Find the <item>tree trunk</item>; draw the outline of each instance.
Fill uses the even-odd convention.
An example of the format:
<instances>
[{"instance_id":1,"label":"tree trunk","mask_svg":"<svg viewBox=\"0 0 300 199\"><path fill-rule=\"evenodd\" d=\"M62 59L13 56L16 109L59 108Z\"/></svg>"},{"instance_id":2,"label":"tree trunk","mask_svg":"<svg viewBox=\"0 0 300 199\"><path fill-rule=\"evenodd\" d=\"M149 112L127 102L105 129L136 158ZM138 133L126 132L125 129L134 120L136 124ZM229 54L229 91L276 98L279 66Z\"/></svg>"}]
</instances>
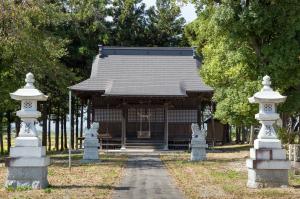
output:
<instances>
[{"instance_id":1,"label":"tree trunk","mask_svg":"<svg viewBox=\"0 0 300 199\"><path fill-rule=\"evenodd\" d=\"M254 144L254 125L251 125L250 130L250 143L249 141L250 145L252 145Z\"/></svg>"},{"instance_id":2,"label":"tree trunk","mask_svg":"<svg viewBox=\"0 0 300 199\"><path fill-rule=\"evenodd\" d=\"M3 113L0 113L0 152L2 156L4 153L4 149L3 134Z\"/></svg>"},{"instance_id":3,"label":"tree trunk","mask_svg":"<svg viewBox=\"0 0 300 199\"><path fill-rule=\"evenodd\" d=\"M61 123L60 127L61 141L60 139L61 143L61 147L60 150L63 151L64 149L64 132L63 134L64 129L63 124L64 126L64 122L63 119L64 121L62 114L61 116L60 123Z\"/></svg>"},{"instance_id":4,"label":"tree trunk","mask_svg":"<svg viewBox=\"0 0 300 199\"><path fill-rule=\"evenodd\" d=\"M21 121L19 117L16 117L15 123L16 131L16 136L14 137L18 137L19 135L21 125Z\"/></svg>"},{"instance_id":5,"label":"tree trunk","mask_svg":"<svg viewBox=\"0 0 300 199\"><path fill-rule=\"evenodd\" d=\"M242 126L241 129L242 141L241 139L242 143L243 145L246 141L246 135L245 126Z\"/></svg>"},{"instance_id":6,"label":"tree trunk","mask_svg":"<svg viewBox=\"0 0 300 199\"><path fill-rule=\"evenodd\" d=\"M48 118L48 151L51 151L51 114L49 110ZM50 110L52 109L48 109Z\"/></svg>"},{"instance_id":7,"label":"tree trunk","mask_svg":"<svg viewBox=\"0 0 300 199\"><path fill-rule=\"evenodd\" d=\"M71 110L70 121L69 121L71 125L70 133L71 145L70 147L73 149L74 149L74 107L75 109L74 101L75 101L74 97L72 97Z\"/></svg>"},{"instance_id":8,"label":"tree trunk","mask_svg":"<svg viewBox=\"0 0 300 199\"><path fill-rule=\"evenodd\" d=\"M83 102L81 102L81 106L80 119L80 138L84 137L83 136ZM80 139L80 148L82 148L82 139Z\"/></svg>"},{"instance_id":9,"label":"tree trunk","mask_svg":"<svg viewBox=\"0 0 300 199\"><path fill-rule=\"evenodd\" d=\"M46 102L42 104L42 119L43 123L42 128L42 146L47 146L47 114L48 116L47 111L48 113L46 106Z\"/></svg>"},{"instance_id":10,"label":"tree trunk","mask_svg":"<svg viewBox=\"0 0 300 199\"><path fill-rule=\"evenodd\" d=\"M228 141L230 144L232 140L231 135L232 137L232 126L230 125L228 125L228 134L229 138L228 136Z\"/></svg>"},{"instance_id":11,"label":"tree trunk","mask_svg":"<svg viewBox=\"0 0 300 199\"><path fill-rule=\"evenodd\" d=\"M7 116L6 114L7 120L7 144L8 150L7 148L8 153L10 152L11 144L11 112L9 111L7 111Z\"/></svg>"},{"instance_id":12,"label":"tree trunk","mask_svg":"<svg viewBox=\"0 0 300 199\"><path fill-rule=\"evenodd\" d=\"M237 125L235 128L236 134L236 144L240 143L241 139L240 141L240 129Z\"/></svg>"},{"instance_id":13,"label":"tree trunk","mask_svg":"<svg viewBox=\"0 0 300 199\"><path fill-rule=\"evenodd\" d=\"M68 148L67 137L67 119L65 114L64 117L64 146L66 150ZM71 147L70 145L69 147Z\"/></svg>"},{"instance_id":14,"label":"tree trunk","mask_svg":"<svg viewBox=\"0 0 300 199\"><path fill-rule=\"evenodd\" d=\"M294 144L294 151L293 149L294 153L294 162L300 162L300 144Z\"/></svg>"},{"instance_id":15,"label":"tree trunk","mask_svg":"<svg viewBox=\"0 0 300 199\"><path fill-rule=\"evenodd\" d=\"M55 148L57 152L59 149L59 123L60 119L59 114L60 116L59 112L60 114L60 107L58 107L58 112L56 116L55 127Z\"/></svg>"},{"instance_id":16,"label":"tree trunk","mask_svg":"<svg viewBox=\"0 0 300 199\"><path fill-rule=\"evenodd\" d=\"M76 126L75 141L75 148L78 149L78 141L79 127L78 128L79 120L78 116L79 106L77 102L75 107L76 107L75 113L76 115L75 114L76 120Z\"/></svg>"}]
</instances>

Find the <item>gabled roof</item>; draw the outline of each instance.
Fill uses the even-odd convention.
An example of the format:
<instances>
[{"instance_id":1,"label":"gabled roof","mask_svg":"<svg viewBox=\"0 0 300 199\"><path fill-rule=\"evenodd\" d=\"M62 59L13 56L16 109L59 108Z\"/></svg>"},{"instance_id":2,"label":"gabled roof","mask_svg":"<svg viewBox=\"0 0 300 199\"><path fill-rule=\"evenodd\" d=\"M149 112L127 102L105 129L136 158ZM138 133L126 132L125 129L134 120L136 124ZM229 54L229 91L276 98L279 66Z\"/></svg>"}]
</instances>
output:
<instances>
[{"instance_id":1,"label":"gabled roof","mask_svg":"<svg viewBox=\"0 0 300 199\"><path fill-rule=\"evenodd\" d=\"M105 96L187 96L187 92L213 92L212 88L204 84L199 74L200 61L194 56L192 48L146 47L100 47L99 54L95 57L90 78L80 83L70 87L72 90L83 91L98 91L103 92Z\"/></svg>"}]
</instances>

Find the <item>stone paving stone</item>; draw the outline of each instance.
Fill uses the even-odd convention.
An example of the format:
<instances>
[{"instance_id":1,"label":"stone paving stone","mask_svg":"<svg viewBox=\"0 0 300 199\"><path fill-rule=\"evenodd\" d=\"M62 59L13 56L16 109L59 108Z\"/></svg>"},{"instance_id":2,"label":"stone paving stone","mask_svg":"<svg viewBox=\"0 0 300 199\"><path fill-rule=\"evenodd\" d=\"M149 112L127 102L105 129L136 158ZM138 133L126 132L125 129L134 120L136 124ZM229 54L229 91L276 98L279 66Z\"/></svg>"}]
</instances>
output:
<instances>
[{"instance_id":1,"label":"stone paving stone","mask_svg":"<svg viewBox=\"0 0 300 199\"><path fill-rule=\"evenodd\" d=\"M121 182L115 189L112 196L113 199L183 199L184 197L180 190L177 188L160 159L158 155L130 155L127 164L125 175L121 181Z\"/></svg>"}]
</instances>

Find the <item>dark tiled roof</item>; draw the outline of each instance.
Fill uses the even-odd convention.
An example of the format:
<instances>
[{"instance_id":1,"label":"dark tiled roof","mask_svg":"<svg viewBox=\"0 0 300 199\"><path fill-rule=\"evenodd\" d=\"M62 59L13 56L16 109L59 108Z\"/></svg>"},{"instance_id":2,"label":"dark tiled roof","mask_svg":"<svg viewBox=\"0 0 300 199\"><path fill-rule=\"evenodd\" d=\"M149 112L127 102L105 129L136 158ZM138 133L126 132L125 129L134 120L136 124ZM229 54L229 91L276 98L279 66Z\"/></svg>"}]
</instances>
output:
<instances>
[{"instance_id":1,"label":"dark tiled roof","mask_svg":"<svg viewBox=\"0 0 300 199\"><path fill-rule=\"evenodd\" d=\"M93 63L92 72L90 78L82 82L71 87L72 90L85 91L103 91L104 95L123 96L186 96L188 92L212 92L212 88L204 84L199 74L199 62L193 55L193 48L167 48L155 47L151 48L143 47L102 47L101 54L97 55Z\"/></svg>"}]
</instances>

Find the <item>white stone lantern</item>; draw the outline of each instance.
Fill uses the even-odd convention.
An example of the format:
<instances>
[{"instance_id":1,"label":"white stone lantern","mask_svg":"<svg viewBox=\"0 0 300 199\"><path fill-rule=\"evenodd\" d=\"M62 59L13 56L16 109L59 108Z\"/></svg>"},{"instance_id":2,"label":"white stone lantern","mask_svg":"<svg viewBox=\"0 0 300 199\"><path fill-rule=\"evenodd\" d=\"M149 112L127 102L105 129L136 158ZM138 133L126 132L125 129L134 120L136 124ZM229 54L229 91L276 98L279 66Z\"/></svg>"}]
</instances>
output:
<instances>
[{"instance_id":1,"label":"white stone lantern","mask_svg":"<svg viewBox=\"0 0 300 199\"><path fill-rule=\"evenodd\" d=\"M17 111L17 116L21 117L21 128L19 134L15 141L15 147L10 148L10 157L6 161L6 165L8 168L8 173L7 177L6 186L18 187L19 186L28 186L34 188L43 188L48 186L47 173L47 166L49 165L50 161L49 157L46 156L46 148L41 145L41 141L38 136L35 126L36 119L42 115L37 109L37 101L46 101L48 97L35 88L33 84L35 80L32 73L28 73L25 80L26 84L23 88L19 89L15 92L10 94L11 98L16 100L21 101L21 110Z\"/></svg>"},{"instance_id":2,"label":"white stone lantern","mask_svg":"<svg viewBox=\"0 0 300 199\"><path fill-rule=\"evenodd\" d=\"M276 113L276 104L284 102L286 100L286 96L282 96L280 93L276 92L270 87L271 83L270 78L269 76L265 76L262 83L263 87L260 92L255 93L253 97L249 98L249 102L252 103L258 103L259 105L259 112L255 116L256 119L259 120L262 125L262 127L258 135L258 139L277 139L277 137L275 131L273 127L273 124L280 118L278 113Z\"/></svg>"},{"instance_id":3,"label":"white stone lantern","mask_svg":"<svg viewBox=\"0 0 300 199\"><path fill-rule=\"evenodd\" d=\"M270 87L271 83L269 76L265 76L262 81L263 87L260 92L255 93L253 97L249 98L250 103L259 103L259 113L256 114L255 117L262 125L258 135L258 139L254 140L254 148L250 148L250 159L247 160L248 174L248 181L247 185L252 188L267 187L273 187L288 186L288 170L290 167L290 163L286 159L286 153L283 148L282 150L281 141L277 139L277 136L273 126L274 123L280 118L278 113L276 113L276 104L284 102L286 100L286 96L282 96L280 93L276 92Z\"/></svg>"}]
</instances>

